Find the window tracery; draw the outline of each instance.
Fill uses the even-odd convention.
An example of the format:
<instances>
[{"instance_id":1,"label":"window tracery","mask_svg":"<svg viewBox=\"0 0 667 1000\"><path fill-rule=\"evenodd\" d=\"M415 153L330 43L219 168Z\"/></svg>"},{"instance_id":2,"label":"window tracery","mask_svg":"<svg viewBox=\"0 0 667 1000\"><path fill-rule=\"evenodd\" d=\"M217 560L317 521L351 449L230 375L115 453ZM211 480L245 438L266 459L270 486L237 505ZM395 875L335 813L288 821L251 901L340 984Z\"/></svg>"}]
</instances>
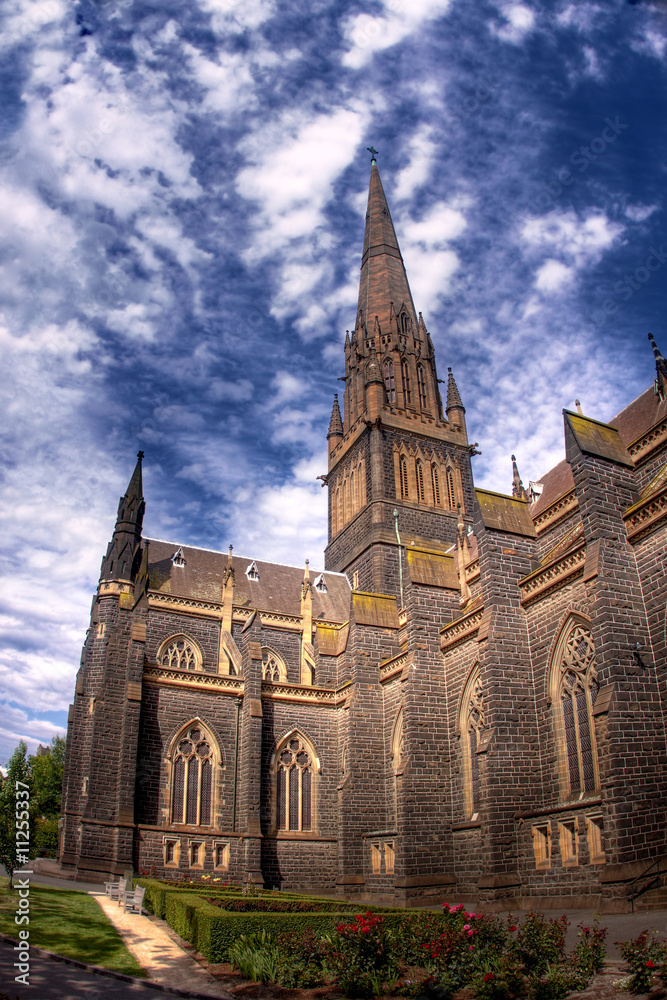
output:
<instances>
[{"instance_id":1,"label":"window tracery","mask_svg":"<svg viewBox=\"0 0 667 1000\"><path fill-rule=\"evenodd\" d=\"M276 752L276 816L278 829L291 832L307 832L314 828L313 818L314 804L314 754L312 749L300 734L296 733L286 739Z\"/></svg>"},{"instance_id":2,"label":"window tracery","mask_svg":"<svg viewBox=\"0 0 667 1000\"><path fill-rule=\"evenodd\" d=\"M423 503L425 500L425 492L423 468L422 462L418 459L416 462L416 479L418 500Z\"/></svg>"},{"instance_id":3,"label":"window tracery","mask_svg":"<svg viewBox=\"0 0 667 1000\"><path fill-rule=\"evenodd\" d=\"M431 470L431 476L434 504L439 507L441 503L440 492L439 473L436 465L432 463Z\"/></svg>"},{"instance_id":4,"label":"window tracery","mask_svg":"<svg viewBox=\"0 0 667 1000\"><path fill-rule=\"evenodd\" d=\"M561 767L561 780L562 792L566 797L581 796L599 789L599 776L593 711L599 688L597 675L593 637L585 621L577 617L566 623L556 649L552 665L551 692L554 709Z\"/></svg>"},{"instance_id":5,"label":"window tracery","mask_svg":"<svg viewBox=\"0 0 667 1000\"><path fill-rule=\"evenodd\" d=\"M169 638L163 643L158 652L157 661L160 665L168 668L193 671L202 668L202 656L198 645L186 635L180 634Z\"/></svg>"},{"instance_id":6,"label":"window tracery","mask_svg":"<svg viewBox=\"0 0 667 1000\"><path fill-rule=\"evenodd\" d=\"M399 461L400 481L400 492L402 498L409 498L408 475L407 461L405 456L401 456Z\"/></svg>"},{"instance_id":7,"label":"window tracery","mask_svg":"<svg viewBox=\"0 0 667 1000\"><path fill-rule=\"evenodd\" d=\"M208 732L199 722L194 722L183 731L175 742L172 752L172 823L194 826L210 826L212 821L214 756L212 740Z\"/></svg>"},{"instance_id":8,"label":"window tracery","mask_svg":"<svg viewBox=\"0 0 667 1000\"><path fill-rule=\"evenodd\" d=\"M447 488L448 502L451 510L456 510L456 496L453 469L448 468L446 474Z\"/></svg>"},{"instance_id":9,"label":"window tracery","mask_svg":"<svg viewBox=\"0 0 667 1000\"><path fill-rule=\"evenodd\" d=\"M273 650L268 647L262 647L262 676L263 680L273 683L277 682L282 683L286 682L287 678L287 670L284 660Z\"/></svg>"}]
</instances>

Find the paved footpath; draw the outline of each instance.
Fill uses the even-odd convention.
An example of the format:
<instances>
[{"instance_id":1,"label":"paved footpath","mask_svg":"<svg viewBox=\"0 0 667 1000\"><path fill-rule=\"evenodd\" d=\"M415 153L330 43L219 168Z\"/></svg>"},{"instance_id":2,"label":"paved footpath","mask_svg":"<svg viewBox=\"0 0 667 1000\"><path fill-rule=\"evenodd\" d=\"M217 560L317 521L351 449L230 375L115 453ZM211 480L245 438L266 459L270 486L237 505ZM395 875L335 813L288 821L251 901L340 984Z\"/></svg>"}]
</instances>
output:
<instances>
[{"instance_id":1,"label":"paved footpath","mask_svg":"<svg viewBox=\"0 0 667 1000\"><path fill-rule=\"evenodd\" d=\"M193 984L189 990L169 990L162 986L127 976L113 975L105 970L95 971L93 967L69 961L36 948L31 948L29 986L15 982L13 964L16 959L12 944L3 938L0 942L0 995L12 1000L136 1000L170 1000L177 997L204 998L218 998L223 994L202 992Z\"/></svg>"}]
</instances>

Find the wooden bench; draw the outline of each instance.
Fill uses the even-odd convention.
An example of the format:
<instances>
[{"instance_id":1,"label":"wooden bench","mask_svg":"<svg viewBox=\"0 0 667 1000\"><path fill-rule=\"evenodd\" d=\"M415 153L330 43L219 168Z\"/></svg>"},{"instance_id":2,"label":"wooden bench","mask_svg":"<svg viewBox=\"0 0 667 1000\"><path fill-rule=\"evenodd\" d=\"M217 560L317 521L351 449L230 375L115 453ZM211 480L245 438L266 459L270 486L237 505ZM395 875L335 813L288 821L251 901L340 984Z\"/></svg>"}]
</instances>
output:
<instances>
[{"instance_id":1,"label":"wooden bench","mask_svg":"<svg viewBox=\"0 0 667 1000\"><path fill-rule=\"evenodd\" d=\"M143 901L146 891L145 887L138 887L131 892L125 892L123 895L123 907L125 912L135 912L141 914L143 906Z\"/></svg>"},{"instance_id":2,"label":"wooden bench","mask_svg":"<svg viewBox=\"0 0 667 1000\"><path fill-rule=\"evenodd\" d=\"M105 894L114 900L119 900L122 893L126 892L127 884L127 879L122 878L115 882L105 882Z\"/></svg>"}]
</instances>

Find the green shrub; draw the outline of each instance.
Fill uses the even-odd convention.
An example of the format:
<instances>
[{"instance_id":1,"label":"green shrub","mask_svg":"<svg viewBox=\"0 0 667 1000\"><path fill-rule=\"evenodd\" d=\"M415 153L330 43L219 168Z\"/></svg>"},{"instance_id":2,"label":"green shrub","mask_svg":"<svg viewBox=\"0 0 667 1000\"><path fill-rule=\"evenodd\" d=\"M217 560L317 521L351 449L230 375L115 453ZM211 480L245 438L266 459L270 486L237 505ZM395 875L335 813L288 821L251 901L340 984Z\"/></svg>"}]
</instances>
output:
<instances>
[{"instance_id":1,"label":"green shrub","mask_svg":"<svg viewBox=\"0 0 667 1000\"><path fill-rule=\"evenodd\" d=\"M658 937L658 932L645 930L635 940L617 943L622 956L629 966L631 974L629 986L630 992L641 993L647 992L654 974L667 958L666 942L659 942Z\"/></svg>"},{"instance_id":2,"label":"green shrub","mask_svg":"<svg viewBox=\"0 0 667 1000\"><path fill-rule=\"evenodd\" d=\"M385 918L368 910L365 914L359 914L349 923L338 923L329 941L326 956L326 963L335 980L347 996L366 997L376 997L386 990L391 991L398 977L398 959L394 950L391 930L385 926Z\"/></svg>"},{"instance_id":3,"label":"green shrub","mask_svg":"<svg viewBox=\"0 0 667 1000\"><path fill-rule=\"evenodd\" d=\"M596 917L593 926L578 925L579 930L577 943L571 957L571 962L575 972L580 981L587 982L596 973L602 971L606 954L606 947L605 943L607 928L599 928L599 917Z\"/></svg>"},{"instance_id":4,"label":"green shrub","mask_svg":"<svg viewBox=\"0 0 667 1000\"><path fill-rule=\"evenodd\" d=\"M268 935L264 928L258 933L247 936L242 934L230 947L228 951L228 958L230 963L239 970L244 977L254 982L275 983L278 979L281 964L280 960L281 956L279 947L275 940Z\"/></svg>"},{"instance_id":5,"label":"green shrub","mask_svg":"<svg viewBox=\"0 0 667 1000\"><path fill-rule=\"evenodd\" d=\"M565 914L560 918L546 918L540 913L528 913L518 928L515 945L517 957L529 974L541 975L546 973L548 967L562 962L565 958L565 938L569 922Z\"/></svg>"}]
</instances>

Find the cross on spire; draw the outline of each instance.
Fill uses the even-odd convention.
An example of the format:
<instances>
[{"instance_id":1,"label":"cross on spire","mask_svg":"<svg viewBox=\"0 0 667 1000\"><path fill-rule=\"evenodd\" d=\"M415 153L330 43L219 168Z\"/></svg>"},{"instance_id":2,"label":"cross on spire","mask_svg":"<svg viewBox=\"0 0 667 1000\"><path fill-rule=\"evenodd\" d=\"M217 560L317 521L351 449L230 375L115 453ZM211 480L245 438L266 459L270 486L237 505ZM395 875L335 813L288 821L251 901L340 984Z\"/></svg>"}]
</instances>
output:
<instances>
[{"instance_id":1,"label":"cross on spire","mask_svg":"<svg viewBox=\"0 0 667 1000\"><path fill-rule=\"evenodd\" d=\"M378 154L379 151L377 150L372 146L371 147L367 147L367 151L371 152L372 158L371 163L376 163L376 158Z\"/></svg>"}]
</instances>

